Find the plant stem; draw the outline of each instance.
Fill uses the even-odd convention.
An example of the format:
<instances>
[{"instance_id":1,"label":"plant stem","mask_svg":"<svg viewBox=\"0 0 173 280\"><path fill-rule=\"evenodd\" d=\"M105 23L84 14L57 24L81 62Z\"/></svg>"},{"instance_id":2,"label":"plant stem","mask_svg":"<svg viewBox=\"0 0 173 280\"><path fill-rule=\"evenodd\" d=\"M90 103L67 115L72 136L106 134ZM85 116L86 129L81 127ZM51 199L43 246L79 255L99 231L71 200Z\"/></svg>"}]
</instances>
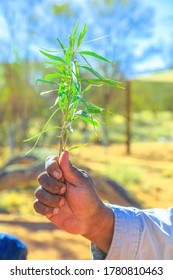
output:
<instances>
[{"instance_id":1,"label":"plant stem","mask_svg":"<svg viewBox=\"0 0 173 280\"><path fill-rule=\"evenodd\" d=\"M70 126L71 122L71 116L70 118L69 113L72 97L73 99L73 91L72 87L74 80L73 82L73 78L74 72L73 74L73 69L70 69L71 77L71 79L66 79L66 81L65 81L68 85L69 89L68 90L68 97L67 108L62 110L62 125L60 137L59 142L59 153L60 155L65 148L67 144L67 138L68 133L67 131L67 127ZM71 61L74 65L74 51L72 51L71 56Z\"/></svg>"},{"instance_id":2,"label":"plant stem","mask_svg":"<svg viewBox=\"0 0 173 280\"><path fill-rule=\"evenodd\" d=\"M59 147L59 155L62 153L65 148L65 135L66 133L64 124L62 124L61 135L60 134Z\"/></svg>"}]
</instances>

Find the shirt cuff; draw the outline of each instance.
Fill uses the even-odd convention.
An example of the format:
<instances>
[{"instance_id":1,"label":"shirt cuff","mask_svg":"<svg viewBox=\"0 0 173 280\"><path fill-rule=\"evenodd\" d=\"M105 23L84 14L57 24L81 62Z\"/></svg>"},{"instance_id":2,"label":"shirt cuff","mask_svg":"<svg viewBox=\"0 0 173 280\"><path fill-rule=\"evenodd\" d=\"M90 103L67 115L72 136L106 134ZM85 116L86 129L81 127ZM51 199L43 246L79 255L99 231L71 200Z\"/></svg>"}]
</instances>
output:
<instances>
[{"instance_id":1,"label":"shirt cuff","mask_svg":"<svg viewBox=\"0 0 173 280\"><path fill-rule=\"evenodd\" d=\"M91 252L93 259L98 260L104 259L109 260L134 260L137 253L140 237L140 227L139 222L136 216L136 211L137 209L130 207L125 207L115 206L109 205L112 209L114 213L114 231L112 240L110 248L107 254L107 255L93 244L91 244Z\"/></svg>"}]
</instances>

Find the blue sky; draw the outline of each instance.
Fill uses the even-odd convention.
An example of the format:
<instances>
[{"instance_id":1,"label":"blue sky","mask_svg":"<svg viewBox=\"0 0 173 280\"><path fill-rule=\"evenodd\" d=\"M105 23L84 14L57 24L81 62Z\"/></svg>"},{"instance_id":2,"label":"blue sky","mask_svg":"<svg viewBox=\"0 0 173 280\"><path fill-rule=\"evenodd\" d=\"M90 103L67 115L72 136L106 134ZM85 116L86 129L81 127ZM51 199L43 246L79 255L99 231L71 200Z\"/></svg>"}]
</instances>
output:
<instances>
[{"instance_id":1,"label":"blue sky","mask_svg":"<svg viewBox=\"0 0 173 280\"><path fill-rule=\"evenodd\" d=\"M150 6L155 10L155 24L156 22L155 30L155 34L156 36L161 38L165 38L169 39L169 38L173 32L173 0L144 0L143 3L143 5ZM171 16L172 18L172 26L171 23Z\"/></svg>"},{"instance_id":2,"label":"blue sky","mask_svg":"<svg viewBox=\"0 0 173 280\"><path fill-rule=\"evenodd\" d=\"M173 0L143 0L142 3L143 6L149 6L153 8L155 12L155 15L154 20L155 24L152 41L153 45L157 46L158 44L161 46L164 44L170 45L173 41ZM152 60L145 61L142 65L138 65L136 69L136 70L141 71L145 68L152 71L152 68L161 69L165 69L167 62L169 65L169 61L166 61L167 58L159 55L154 55L156 56L152 58Z\"/></svg>"},{"instance_id":3,"label":"blue sky","mask_svg":"<svg viewBox=\"0 0 173 280\"><path fill-rule=\"evenodd\" d=\"M151 6L157 10L157 13L158 17L162 18L164 16L169 14L172 15L173 13L173 1L171 0L144 0L143 3L144 4L150 5Z\"/></svg>"}]
</instances>

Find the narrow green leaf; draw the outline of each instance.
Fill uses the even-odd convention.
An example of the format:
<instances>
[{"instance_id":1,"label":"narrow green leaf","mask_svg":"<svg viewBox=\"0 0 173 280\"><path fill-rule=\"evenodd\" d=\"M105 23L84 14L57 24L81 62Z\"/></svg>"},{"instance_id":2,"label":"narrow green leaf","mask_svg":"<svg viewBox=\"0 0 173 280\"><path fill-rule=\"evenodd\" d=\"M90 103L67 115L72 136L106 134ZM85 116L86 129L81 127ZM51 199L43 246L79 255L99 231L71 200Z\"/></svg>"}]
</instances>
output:
<instances>
[{"instance_id":1,"label":"narrow green leaf","mask_svg":"<svg viewBox=\"0 0 173 280\"><path fill-rule=\"evenodd\" d=\"M47 126L48 126L51 120L54 116L59 110L59 108L55 110L51 115L44 126L43 127L41 131L38 135L36 140L33 146L26 154L30 153L36 146L38 143L43 133L47 130ZM31 136L30 140L32 138ZM33 137L35 138L34 135Z\"/></svg>"},{"instance_id":2,"label":"narrow green leaf","mask_svg":"<svg viewBox=\"0 0 173 280\"><path fill-rule=\"evenodd\" d=\"M77 49L78 49L82 41L82 40L84 37L86 33L87 29L86 23L85 22L83 29L80 33L77 41Z\"/></svg>"},{"instance_id":3,"label":"narrow green leaf","mask_svg":"<svg viewBox=\"0 0 173 280\"><path fill-rule=\"evenodd\" d=\"M102 86L98 84L94 85L96 84L90 84L92 85L88 85L82 92L82 94L86 93L87 92L93 87L98 87Z\"/></svg>"},{"instance_id":4,"label":"narrow green leaf","mask_svg":"<svg viewBox=\"0 0 173 280\"><path fill-rule=\"evenodd\" d=\"M119 84L121 83L110 79L104 79L103 82L108 84L117 88L124 89L124 87L123 87Z\"/></svg>"},{"instance_id":5,"label":"narrow green leaf","mask_svg":"<svg viewBox=\"0 0 173 280\"><path fill-rule=\"evenodd\" d=\"M70 48L69 48L67 53L66 54L65 58L66 62L67 65L70 66L71 60L71 56L69 52L70 52Z\"/></svg>"},{"instance_id":6,"label":"narrow green leaf","mask_svg":"<svg viewBox=\"0 0 173 280\"><path fill-rule=\"evenodd\" d=\"M41 133L40 133L38 134L37 134L29 138L23 140L23 142L28 142L34 139L39 137Z\"/></svg>"},{"instance_id":7,"label":"narrow green leaf","mask_svg":"<svg viewBox=\"0 0 173 280\"><path fill-rule=\"evenodd\" d=\"M78 118L82 119L82 120L91 124L95 126L98 126L98 122L94 120L89 117L88 116L87 112L86 112L82 110L78 110L75 114L75 119Z\"/></svg>"},{"instance_id":8,"label":"narrow green leaf","mask_svg":"<svg viewBox=\"0 0 173 280\"><path fill-rule=\"evenodd\" d=\"M73 95L70 106L69 107L69 108L73 107L73 104L75 104L79 101L80 97L79 99L78 95Z\"/></svg>"},{"instance_id":9,"label":"narrow green leaf","mask_svg":"<svg viewBox=\"0 0 173 280\"><path fill-rule=\"evenodd\" d=\"M83 94L87 92L91 89L93 85L89 85L82 91L82 95Z\"/></svg>"},{"instance_id":10,"label":"narrow green leaf","mask_svg":"<svg viewBox=\"0 0 173 280\"><path fill-rule=\"evenodd\" d=\"M35 139L36 138L37 138L43 134L44 133L45 133L50 130L60 129L62 127L57 126L54 126L50 127L45 130L44 130L38 134L35 135L30 137L31 138L28 138L22 141L24 142L28 142Z\"/></svg>"},{"instance_id":11,"label":"narrow green leaf","mask_svg":"<svg viewBox=\"0 0 173 280\"><path fill-rule=\"evenodd\" d=\"M101 60L109 63L113 63L113 62L107 59L102 56L98 55L97 53L89 51L78 51L80 52L76 52L79 53L81 55L86 55L94 57Z\"/></svg>"},{"instance_id":12,"label":"narrow green leaf","mask_svg":"<svg viewBox=\"0 0 173 280\"><path fill-rule=\"evenodd\" d=\"M89 144L87 143L85 144L77 145L67 149L69 150L67 151L72 151L72 150L80 148L85 146Z\"/></svg>"},{"instance_id":13,"label":"narrow green leaf","mask_svg":"<svg viewBox=\"0 0 173 280\"><path fill-rule=\"evenodd\" d=\"M87 103L86 105L87 111L88 113L93 114L94 113L95 114L99 114L107 110L105 110L105 109L100 107L93 104L88 105Z\"/></svg>"},{"instance_id":14,"label":"narrow green leaf","mask_svg":"<svg viewBox=\"0 0 173 280\"><path fill-rule=\"evenodd\" d=\"M47 128L47 127L54 116L59 110L59 108L55 110L51 115L44 126L43 127L41 133L45 131Z\"/></svg>"},{"instance_id":15,"label":"narrow green leaf","mask_svg":"<svg viewBox=\"0 0 173 280\"><path fill-rule=\"evenodd\" d=\"M58 37L57 40L60 46L61 47L64 54L65 56L66 53L66 49L63 44Z\"/></svg>"},{"instance_id":16,"label":"narrow green leaf","mask_svg":"<svg viewBox=\"0 0 173 280\"><path fill-rule=\"evenodd\" d=\"M71 69L73 82L77 91L79 90L78 81L77 77L76 76L76 66L74 62L72 60L71 65Z\"/></svg>"},{"instance_id":17,"label":"narrow green leaf","mask_svg":"<svg viewBox=\"0 0 173 280\"><path fill-rule=\"evenodd\" d=\"M49 74L44 77L44 80L54 79L55 78L62 77L62 74L55 73L53 74Z\"/></svg>"},{"instance_id":18,"label":"narrow green leaf","mask_svg":"<svg viewBox=\"0 0 173 280\"><path fill-rule=\"evenodd\" d=\"M87 118L80 115L77 117L84 121L91 124L95 127L98 127L98 122L93 120L94 119Z\"/></svg>"},{"instance_id":19,"label":"narrow green leaf","mask_svg":"<svg viewBox=\"0 0 173 280\"><path fill-rule=\"evenodd\" d=\"M105 83L115 87L117 88L124 89L123 87L118 84L117 83L116 81L107 79L82 79L81 81L93 84L101 83Z\"/></svg>"},{"instance_id":20,"label":"narrow green leaf","mask_svg":"<svg viewBox=\"0 0 173 280\"><path fill-rule=\"evenodd\" d=\"M71 50L69 49L73 50L73 43L72 36L69 36L69 39L68 43L69 41L69 46L68 50Z\"/></svg>"},{"instance_id":21,"label":"narrow green leaf","mask_svg":"<svg viewBox=\"0 0 173 280\"><path fill-rule=\"evenodd\" d=\"M88 65L88 66L92 68L92 66L91 65L85 57L86 56L81 55L84 60L85 60Z\"/></svg>"},{"instance_id":22,"label":"narrow green leaf","mask_svg":"<svg viewBox=\"0 0 173 280\"><path fill-rule=\"evenodd\" d=\"M81 65L79 65L79 67L84 69L88 71L98 78L101 79L103 78L99 73L92 68L87 66Z\"/></svg>"},{"instance_id":23,"label":"narrow green leaf","mask_svg":"<svg viewBox=\"0 0 173 280\"><path fill-rule=\"evenodd\" d=\"M73 41L73 43L74 43L76 39L76 35L78 27L78 21L77 21L73 30L72 36L71 37ZM74 46L74 45L73 44L73 46Z\"/></svg>"},{"instance_id":24,"label":"narrow green leaf","mask_svg":"<svg viewBox=\"0 0 173 280\"><path fill-rule=\"evenodd\" d=\"M30 139L26 139L22 142L28 142L36 138L37 138L37 139L31 149L27 152L25 153L28 154L37 146L37 145L40 139L43 134L50 130L60 129L60 127L56 126L52 127L51 127L34 136L29 138Z\"/></svg>"},{"instance_id":25,"label":"narrow green leaf","mask_svg":"<svg viewBox=\"0 0 173 280\"><path fill-rule=\"evenodd\" d=\"M60 63L58 61L54 62L56 61L46 61L43 63L47 64L60 66L59 65Z\"/></svg>"},{"instance_id":26,"label":"narrow green leaf","mask_svg":"<svg viewBox=\"0 0 173 280\"><path fill-rule=\"evenodd\" d=\"M51 109L55 107L58 103L59 99L59 96L58 96L55 101L54 104L49 108Z\"/></svg>"},{"instance_id":27,"label":"narrow green leaf","mask_svg":"<svg viewBox=\"0 0 173 280\"><path fill-rule=\"evenodd\" d=\"M55 53L62 52L62 49L54 50L50 50L43 48L40 49L48 53Z\"/></svg>"},{"instance_id":28,"label":"narrow green leaf","mask_svg":"<svg viewBox=\"0 0 173 280\"><path fill-rule=\"evenodd\" d=\"M55 84L56 85L59 83L52 81L41 79L37 79L36 81L36 85L38 82L50 84Z\"/></svg>"},{"instance_id":29,"label":"narrow green leaf","mask_svg":"<svg viewBox=\"0 0 173 280\"><path fill-rule=\"evenodd\" d=\"M44 51L40 50L41 53L47 57L53 60L59 61L66 64L65 60L62 58L61 57L52 55Z\"/></svg>"},{"instance_id":30,"label":"narrow green leaf","mask_svg":"<svg viewBox=\"0 0 173 280\"><path fill-rule=\"evenodd\" d=\"M81 44L87 44L91 42L97 41L107 37L110 37L110 35L106 35L93 39L86 41L85 41Z\"/></svg>"},{"instance_id":31,"label":"narrow green leaf","mask_svg":"<svg viewBox=\"0 0 173 280\"><path fill-rule=\"evenodd\" d=\"M43 95L46 95L56 91L57 90L59 89L52 89L54 90L45 91L40 93L41 97Z\"/></svg>"},{"instance_id":32,"label":"narrow green leaf","mask_svg":"<svg viewBox=\"0 0 173 280\"><path fill-rule=\"evenodd\" d=\"M74 62L75 66L76 74L77 79L80 78L79 64L77 60L75 58Z\"/></svg>"},{"instance_id":33,"label":"narrow green leaf","mask_svg":"<svg viewBox=\"0 0 173 280\"><path fill-rule=\"evenodd\" d=\"M81 98L80 101L81 102L84 104L87 110L87 113L91 114L95 113L93 114L103 113L104 111L108 111L107 110L103 108L93 104L92 103L88 104L87 104L85 100Z\"/></svg>"},{"instance_id":34,"label":"narrow green leaf","mask_svg":"<svg viewBox=\"0 0 173 280\"><path fill-rule=\"evenodd\" d=\"M90 83L91 84L95 84L100 83L103 81L100 79L81 79L82 82Z\"/></svg>"}]
</instances>

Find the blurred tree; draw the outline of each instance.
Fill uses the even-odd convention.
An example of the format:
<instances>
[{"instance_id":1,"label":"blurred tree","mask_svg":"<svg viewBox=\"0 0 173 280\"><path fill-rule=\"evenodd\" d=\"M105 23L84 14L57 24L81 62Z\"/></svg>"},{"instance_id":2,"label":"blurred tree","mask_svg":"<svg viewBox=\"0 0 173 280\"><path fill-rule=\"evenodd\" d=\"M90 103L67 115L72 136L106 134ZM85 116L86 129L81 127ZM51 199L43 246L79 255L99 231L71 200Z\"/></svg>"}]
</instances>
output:
<instances>
[{"instance_id":1,"label":"blurred tree","mask_svg":"<svg viewBox=\"0 0 173 280\"><path fill-rule=\"evenodd\" d=\"M31 75L33 64L29 64L26 60L21 63L3 63L3 73L0 74L4 83L1 87L0 102L0 119L1 123L0 132L0 138L1 146L5 145L8 138L11 150L11 154L13 157L15 144L19 147L21 147L21 144L24 138L25 139L28 132L29 124L33 125L32 122L32 118L37 117L38 122L42 117L43 111L38 110L38 106L44 109L44 100L39 97L36 93L33 87L33 82L30 75ZM31 118L28 116L32 116Z\"/></svg>"}]
</instances>

